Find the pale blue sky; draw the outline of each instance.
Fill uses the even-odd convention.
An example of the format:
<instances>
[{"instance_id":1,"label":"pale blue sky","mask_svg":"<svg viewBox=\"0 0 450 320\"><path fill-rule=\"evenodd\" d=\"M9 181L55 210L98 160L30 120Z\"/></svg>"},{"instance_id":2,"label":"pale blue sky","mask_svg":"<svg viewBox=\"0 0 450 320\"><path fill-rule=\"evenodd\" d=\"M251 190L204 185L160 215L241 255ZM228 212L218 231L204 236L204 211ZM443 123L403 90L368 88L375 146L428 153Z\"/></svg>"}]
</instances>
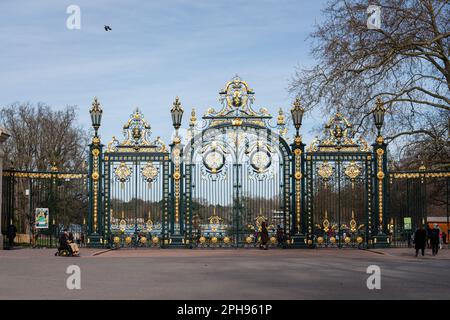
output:
<instances>
[{"instance_id":1,"label":"pale blue sky","mask_svg":"<svg viewBox=\"0 0 450 320\"><path fill-rule=\"evenodd\" d=\"M190 109L195 106L199 116L209 107L218 107L218 91L237 73L255 89L255 108L266 107L275 115L279 107L289 110L292 99L286 90L296 65L311 65L309 33L316 22L320 21L324 1L264 0L229 1L215 0L120 1L56 0L0 0L0 106L19 101L44 102L56 108L68 105L78 105L80 125L90 127L89 108L93 97L98 96L104 110L101 132L105 144L113 134L121 138L121 127L136 106L140 107L152 127L153 137L159 135L168 143L172 130L169 110L175 97L179 96L185 109L184 125L188 124ZM81 30L67 30L66 25L66 9L71 3L81 7ZM318 121L309 115L302 130L308 142L312 135L305 133ZM105 23L112 27L112 32L104 32Z\"/></svg>"}]
</instances>

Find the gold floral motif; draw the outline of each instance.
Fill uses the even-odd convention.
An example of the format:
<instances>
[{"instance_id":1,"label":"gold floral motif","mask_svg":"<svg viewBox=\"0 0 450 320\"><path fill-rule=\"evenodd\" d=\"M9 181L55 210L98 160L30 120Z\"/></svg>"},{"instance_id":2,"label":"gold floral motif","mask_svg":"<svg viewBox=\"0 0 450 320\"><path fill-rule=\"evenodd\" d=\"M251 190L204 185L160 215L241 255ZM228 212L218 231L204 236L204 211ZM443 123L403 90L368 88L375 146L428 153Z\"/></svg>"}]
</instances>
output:
<instances>
[{"instance_id":1,"label":"gold floral motif","mask_svg":"<svg viewBox=\"0 0 450 320\"><path fill-rule=\"evenodd\" d=\"M233 120L232 123L233 126L241 126L243 122L243 120L239 118L237 118Z\"/></svg>"},{"instance_id":2,"label":"gold floral motif","mask_svg":"<svg viewBox=\"0 0 450 320\"><path fill-rule=\"evenodd\" d=\"M117 179L123 184L126 182L131 175L132 174L132 170L123 162L121 162L119 166L115 168L114 172Z\"/></svg>"},{"instance_id":3,"label":"gold floral motif","mask_svg":"<svg viewBox=\"0 0 450 320\"><path fill-rule=\"evenodd\" d=\"M158 169L154 166L152 162L148 162L146 166L143 168L141 172L143 176L148 183L150 183L154 181L158 175Z\"/></svg>"},{"instance_id":4,"label":"gold floral motif","mask_svg":"<svg viewBox=\"0 0 450 320\"><path fill-rule=\"evenodd\" d=\"M95 157L98 157L100 153L100 150L96 148L95 147L92 151L92 155Z\"/></svg>"},{"instance_id":5,"label":"gold floral motif","mask_svg":"<svg viewBox=\"0 0 450 320\"><path fill-rule=\"evenodd\" d=\"M99 173L96 171L95 170L92 174L92 176L91 176L94 181L97 181L99 178Z\"/></svg>"},{"instance_id":6,"label":"gold floral motif","mask_svg":"<svg viewBox=\"0 0 450 320\"><path fill-rule=\"evenodd\" d=\"M326 161L325 161L317 168L317 172L321 178L325 181L328 181L331 176L332 176L333 172L333 167Z\"/></svg>"},{"instance_id":7,"label":"gold floral motif","mask_svg":"<svg viewBox=\"0 0 450 320\"><path fill-rule=\"evenodd\" d=\"M356 232L357 230L357 223L355 219L354 218L354 212L352 209L352 219L350 221L350 231L352 232Z\"/></svg>"},{"instance_id":8,"label":"gold floral motif","mask_svg":"<svg viewBox=\"0 0 450 320\"><path fill-rule=\"evenodd\" d=\"M381 135L377 137L376 140L377 144L382 145L384 141L384 139Z\"/></svg>"},{"instance_id":9,"label":"gold floral motif","mask_svg":"<svg viewBox=\"0 0 450 320\"><path fill-rule=\"evenodd\" d=\"M100 138L96 136L94 136L92 140L92 143L95 145L99 145L100 143Z\"/></svg>"},{"instance_id":10,"label":"gold floral motif","mask_svg":"<svg viewBox=\"0 0 450 320\"><path fill-rule=\"evenodd\" d=\"M354 162L356 161L352 161L345 169L344 173L351 179L354 179L360 175L361 171L361 167Z\"/></svg>"},{"instance_id":11,"label":"gold floral motif","mask_svg":"<svg viewBox=\"0 0 450 320\"><path fill-rule=\"evenodd\" d=\"M208 219L210 224L215 225L221 224L222 218L221 218L215 214L215 209L214 207L214 212L213 216L209 217Z\"/></svg>"}]
</instances>

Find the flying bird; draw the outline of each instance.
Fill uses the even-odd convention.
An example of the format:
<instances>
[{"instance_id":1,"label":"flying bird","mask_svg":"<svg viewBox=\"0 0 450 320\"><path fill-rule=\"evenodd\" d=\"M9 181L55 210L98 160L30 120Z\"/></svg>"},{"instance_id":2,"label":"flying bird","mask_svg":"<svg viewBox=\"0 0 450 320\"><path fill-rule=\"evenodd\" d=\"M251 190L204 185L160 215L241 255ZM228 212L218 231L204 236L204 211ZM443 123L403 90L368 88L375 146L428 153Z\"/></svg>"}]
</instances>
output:
<instances>
[{"instance_id":1,"label":"flying bird","mask_svg":"<svg viewBox=\"0 0 450 320\"><path fill-rule=\"evenodd\" d=\"M105 31L111 31L112 29L110 26L106 25L104 27Z\"/></svg>"}]
</instances>

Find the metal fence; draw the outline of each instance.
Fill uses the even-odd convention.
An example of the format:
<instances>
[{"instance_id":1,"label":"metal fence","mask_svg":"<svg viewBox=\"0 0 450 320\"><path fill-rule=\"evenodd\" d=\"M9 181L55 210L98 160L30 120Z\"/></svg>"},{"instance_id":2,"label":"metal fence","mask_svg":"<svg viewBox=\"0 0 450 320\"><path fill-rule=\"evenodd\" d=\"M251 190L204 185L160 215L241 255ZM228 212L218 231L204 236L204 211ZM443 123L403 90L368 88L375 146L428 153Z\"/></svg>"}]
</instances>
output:
<instances>
[{"instance_id":1,"label":"metal fence","mask_svg":"<svg viewBox=\"0 0 450 320\"><path fill-rule=\"evenodd\" d=\"M430 223L429 217L438 217L440 221L445 222L440 225L442 232L446 233L448 239L449 229L449 192L450 180L448 172L420 170L418 171L390 172L388 188L387 229L392 247L413 247L413 235L416 229L421 225L426 225Z\"/></svg>"},{"instance_id":2,"label":"metal fence","mask_svg":"<svg viewBox=\"0 0 450 320\"><path fill-rule=\"evenodd\" d=\"M59 235L65 227L73 233L76 240L81 244L84 240L86 215L88 208L88 198L87 175L83 173L69 173L53 171L47 172L35 172L11 170L4 170L3 175L2 228L1 232L4 236L4 247L9 248L13 246L52 247L57 246ZM36 228L36 209L44 209L45 213L48 208L47 228ZM15 232L14 241L10 239Z\"/></svg>"}]
</instances>

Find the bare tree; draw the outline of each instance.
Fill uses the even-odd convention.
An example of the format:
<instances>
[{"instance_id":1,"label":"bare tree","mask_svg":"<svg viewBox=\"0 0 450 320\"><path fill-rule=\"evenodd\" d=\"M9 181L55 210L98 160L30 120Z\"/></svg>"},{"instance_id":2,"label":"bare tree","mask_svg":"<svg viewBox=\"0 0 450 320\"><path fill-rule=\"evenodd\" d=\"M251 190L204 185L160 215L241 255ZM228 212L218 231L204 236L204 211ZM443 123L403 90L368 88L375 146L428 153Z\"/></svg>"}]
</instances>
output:
<instances>
[{"instance_id":1,"label":"bare tree","mask_svg":"<svg viewBox=\"0 0 450 320\"><path fill-rule=\"evenodd\" d=\"M13 165L15 169L44 171L50 169L53 164L61 171L81 171L82 167L85 162L88 140L88 133L76 123L76 108L69 106L62 110L53 110L47 105L40 103L35 106L29 103L15 103L0 109L1 124L12 135L5 144L6 166Z\"/></svg>"},{"instance_id":2,"label":"bare tree","mask_svg":"<svg viewBox=\"0 0 450 320\"><path fill-rule=\"evenodd\" d=\"M5 144L5 169L12 168L19 170L38 171L49 171L55 165L59 171L70 172L74 171L83 172L87 170L85 164L88 139L87 132L76 123L76 107L69 107L56 111L45 105L40 103L35 106L29 103L15 103L0 109L0 126L6 128L11 135ZM71 223L81 224L87 209L87 198L86 183L84 179L46 179L16 178L14 190L14 211L16 223L20 232L31 232L34 221L34 209L40 207L50 208L51 219L50 223L62 224L67 226ZM26 194L25 189L34 195L32 197Z\"/></svg>"},{"instance_id":3,"label":"bare tree","mask_svg":"<svg viewBox=\"0 0 450 320\"><path fill-rule=\"evenodd\" d=\"M298 67L290 85L290 91L301 98L307 110L320 109L330 113L338 108L351 119L357 132L366 134L370 132L374 132L370 114L377 98L381 96L387 109L384 134L387 142L396 141L405 153L430 161L438 154L441 159L448 160L450 152L447 141L448 119L450 115L450 6L448 0L386 0L368 1L381 7L381 28L372 30L367 27L367 15L368 0L331 0L323 11L325 18L315 29L311 36L313 43L312 54L317 61L315 66L308 69ZM396 153L400 158L403 153Z\"/></svg>"}]
</instances>

